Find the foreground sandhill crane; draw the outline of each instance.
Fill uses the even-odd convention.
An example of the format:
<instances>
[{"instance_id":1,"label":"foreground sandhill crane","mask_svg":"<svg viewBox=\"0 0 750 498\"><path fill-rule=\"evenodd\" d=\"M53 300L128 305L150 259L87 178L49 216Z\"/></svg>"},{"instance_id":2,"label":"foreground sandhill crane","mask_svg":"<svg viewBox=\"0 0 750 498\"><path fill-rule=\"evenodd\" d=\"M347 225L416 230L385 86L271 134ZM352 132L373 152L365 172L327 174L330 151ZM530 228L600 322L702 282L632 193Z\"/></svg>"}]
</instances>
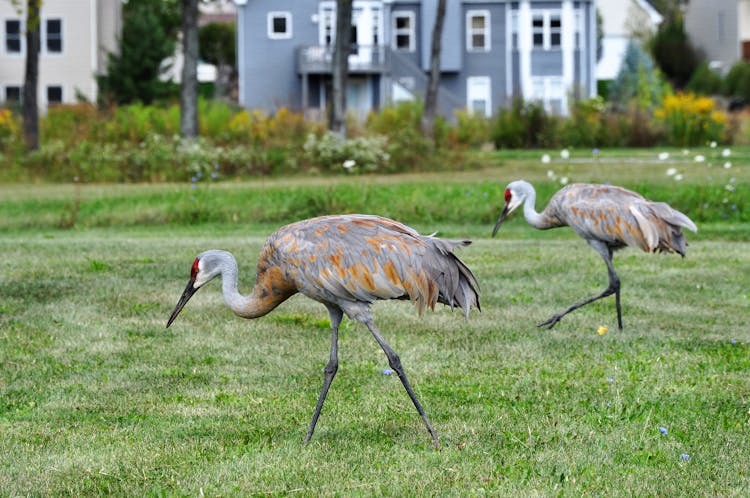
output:
<instances>
[{"instance_id":1,"label":"foreground sandhill crane","mask_svg":"<svg viewBox=\"0 0 750 498\"><path fill-rule=\"evenodd\" d=\"M324 381L305 442L311 439L323 404L338 367L338 329L344 313L351 319L364 324L384 351L391 367L397 374L437 446L440 442L409 382L399 358L375 326L369 305L379 299L412 299L421 315L426 307L433 309L436 302L463 309L467 319L471 306L479 308L479 287L473 272L452 253L455 247L470 244L468 240L455 241L420 235L413 229L391 219L365 215L320 216L281 227L267 239L258 260L256 282L251 294L244 296L238 293L238 267L235 258L227 251L211 250L199 254L193 262L189 281L167 323L168 328L194 293L215 277L221 275L223 295L227 305L236 315L246 318L261 317L298 292L326 306L330 317L332 333L330 359L324 370Z\"/></svg>"},{"instance_id":2,"label":"foreground sandhill crane","mask_svg":"<svg viewBox=\"0 0 750 498\"><path fill-rule=\"evenodd\" d=\"M604 260L608 268L609 285L603 292L574 304L537 325L552 327L568 313L594 301L615 294L618 326L622 330L620 296L620 281L612 264L613 252L627 246L637 247L647 252L676 252L684 257L686 245L681 226L697 233L697 227L687 216L662 202L652 202L639 194L617 186L586 184L571 184L555 193L542 213L535 212L536 193L532 185L521 180L508 184L504 193L505 205L492 232L493 238L504 219L520 205L524 204L524 217L529 224L538 229L544 230L557 227L568 226L585 240Z\"/></svg>"}]
</instances>

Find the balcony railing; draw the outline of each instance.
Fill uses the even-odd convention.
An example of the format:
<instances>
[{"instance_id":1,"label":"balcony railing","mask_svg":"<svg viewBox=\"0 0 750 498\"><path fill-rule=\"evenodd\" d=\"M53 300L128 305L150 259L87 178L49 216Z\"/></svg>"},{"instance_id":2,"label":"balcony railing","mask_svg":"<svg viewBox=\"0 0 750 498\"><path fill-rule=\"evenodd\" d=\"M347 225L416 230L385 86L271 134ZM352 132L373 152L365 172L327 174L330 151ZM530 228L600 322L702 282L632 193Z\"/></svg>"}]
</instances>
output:
<instances>
[{"instance_id":1,"label":"balcony railing","mask_svg":"<svg viewBox=\"0 0 750 498\"><path fill-rule=\"evenodd\" d=\"M387 47L378 45L352 45L348 62L350 73L380 73L385 72L387 65ZM314 73L323 74L330 73L332 69L332 63L333 47L318 45L298 47L298 73Z\"/></svg>"}]
</instances>

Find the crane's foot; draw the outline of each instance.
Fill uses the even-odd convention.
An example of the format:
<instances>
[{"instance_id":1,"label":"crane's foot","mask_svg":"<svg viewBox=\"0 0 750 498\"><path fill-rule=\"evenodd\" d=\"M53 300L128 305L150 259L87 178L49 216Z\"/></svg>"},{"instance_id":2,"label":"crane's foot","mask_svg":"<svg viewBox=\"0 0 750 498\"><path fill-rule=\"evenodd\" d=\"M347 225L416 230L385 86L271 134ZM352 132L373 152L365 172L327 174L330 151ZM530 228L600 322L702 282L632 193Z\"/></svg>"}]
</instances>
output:
<instances>
[{"instance_id":1,"label":"crane's foot","mask_svg":"<svg viewBox=\"0 0 750 498\"><path fill-rule=\"evenodd\" d=\"M559 314L554 315L548 319L541 323L537 324L537 327L547 327L548 330L553 328L562 318L565 315L563 314L557 313Z\"/></svg>"}]
</instances>

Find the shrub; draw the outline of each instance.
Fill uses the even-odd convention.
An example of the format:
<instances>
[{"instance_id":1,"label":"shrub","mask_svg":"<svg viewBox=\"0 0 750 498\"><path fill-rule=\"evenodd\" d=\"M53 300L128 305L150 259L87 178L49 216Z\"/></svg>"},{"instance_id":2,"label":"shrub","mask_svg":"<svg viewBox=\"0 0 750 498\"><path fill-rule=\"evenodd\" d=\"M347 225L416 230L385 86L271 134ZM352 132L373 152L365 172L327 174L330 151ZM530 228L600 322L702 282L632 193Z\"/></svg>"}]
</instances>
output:
<instances>
[{"instance_id":1,"label":"shrub","mask_svg":"<svg viewBox=\"0 0 750 498\"><path fill-rule=\"evenodd\" d=\"M654 116L665 128L666 138L671 145L678 146L683 146L704 144L708 141L723 141L725 137L727 118L724 113L715 109L715 102L707 97L703 97L690 93L679 93L665 98L662 106L655 111Z\"/></svg>"},{"instance_id":2,"label":"shrub","mask_svg":"<svg viewBox=\"0 0 750 498\"><path fill-rule=\"evenodd\" d=\"M11 110L0 108L0 150L4 150L7 145L20 138L20 127L16 121Z\"/></svg>"},{"instance_id":3,"label":"shrub","mask_svg":"<svg viewBox=\"0 0 750 498\"><path fill-rule=\"evenodd\" d=\"M691 92L706 95L717 95L721 93L723 89L724 83L722 76L718 73L710 68L706 62L700 64L692 76L687 85L686 89Z\"/></svg>"},{"instance_id":4,"label":"shrub","mask_svg":"<svg viewBox=\"0 0 750 498\"><path fill-rule=\"evenodd\" d=\"M541 103L535 102L525 102L520 99L514 99L509 109L501 109L495 121L492 133L493 140L497 148L519 148L542 147L554 147L559 145L559 140L556 136L558 125L558 119L548 115Z\"/></svg>"},{"instance_id":5,"label":"shrub","mask_svg":"<svg viewBox=\"0 0 750 498\"><path fill-rule=\"evenodd\" d=\"M414 171L429 169L437 158L435 154L435 145L441 142L433 141L421 133L421 119L423 107L421 102L413 101L400 103L369 114L365 125L366 131L372 134L384 136L388 138L388 152L391 158L388 165L388 171Z\"/></svg>"},{"instance_id":6,"label":"shrub","mask_svg":"<svg viewBox=\"0 0 750 498\"><path fill-rule=\"evenodd\" d=\"M304 145L305 157L312 165L324 171L334 172L338 171L359 172L378 172L387 171L390 157L387 151L387 138L382 136L358 137L347 139L336 133L329 131L319 137L313 133L309 134Z\"/></svg>"},{"instance_id":7,"label":"shrub","mask_svg":"<svg viewBox=\"0 0 750 498\"><path fill-rule=\"evenodd\" d=\"M742 99L746 101L750 101L750 64L743 61L739 61L731 67L724 81L724 93L728 96Z\"/></svg>"},{"instance_id":8,"label":"shrub","mask_svg":"<svg viewBox=\"0 0 750 498\"><path fill-rule=\"evenodd\" d=\"M662 78L651 57L636 43L631 41L627 47L622 66L617 77L610 85L608 91L608 98L616 110L625 111L634 103L642 110L651 110L660 104L664 94L668 93L665 83Z\"/></svg>"},{"instance_id":9,"label":"shrub","mask_svg":"<svg viewBox=\"0 0 750 498\"><path fill-rule=\"evenodd\" d=\"M452 131L447 133L450 141L463 146L480 146L485 143L492 141L492 121L484 116L477 113L472 113L465 110L460 110L455 113L456 121L456 126Z\"/></svg>"}]
</instances>

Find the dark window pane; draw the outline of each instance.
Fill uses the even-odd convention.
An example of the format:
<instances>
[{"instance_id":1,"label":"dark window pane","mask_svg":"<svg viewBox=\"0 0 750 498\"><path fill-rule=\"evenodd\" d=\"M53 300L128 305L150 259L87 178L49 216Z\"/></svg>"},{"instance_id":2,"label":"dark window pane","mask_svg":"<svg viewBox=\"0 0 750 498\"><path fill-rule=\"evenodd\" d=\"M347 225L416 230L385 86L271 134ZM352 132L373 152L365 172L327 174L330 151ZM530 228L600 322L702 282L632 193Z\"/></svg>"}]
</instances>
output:
<instances>
[{"instance_id":1,"label":"dark window pane","mask_svg":"<svg viewBox=\"0 0 750 498\"><path fill-rule=\"evenodd\" d=\"M6 52L11 53L21 53L21 24L19 20L6 20L5 25L5 36Z\"/></svg>"},{"instance_id":2,"label":"dark window pane","mask_svg":"<svg viewBox=\"0 0 750 498\"><path fill-rule=\"evenodd\" d=\"M15 86L7 86L5 93L5 100L8 102L20 102L21 96L21 87Z\"/></svg>"},{"instance_id":3,"label":"dark window pane","mask_svg":"<svg viewBox=\"0 0 750 498\"><path fill-rule=\"evenodd\" d=\"M408 17L397 17L396 20L396 28L399 29L408 29L410 26L410 18Z\"/></svg>"},{"instance_id":4,"label":"dark window pane","mask_svg":"<svg viewBox=\"0 0 750 498\"><path fill-rule=\"evenodd\" d=\"M533 36L533 45L536 46L543 46L543 34L541 33L535 33Z\"/></svg>"},{"instance_id":5,"label":"dark window pane","mask_svg":"<svg viewBox=\"0 0 750 498\"><path fill-rule=\"evenodd\" d=\"M561 45L561 37L560 33L552 33L550 39L551 46L555 47Z\"/></svg>"},{"instance_id":6,"label":"dark window pane","mask_svg":"<svg viewBox=\"0 0 750 498\"><path fill-rule=\"evenodd\" d=\"M396 42L397 48L402 49L408 49L410 46L410 39L409 35L408 35L401 34L396 36Z\"/></svg>"},{"instance_id":7,"label":"dark window pane","mask_svg":"<svg viewBox=\"0 0 750 498\"><path fill-rule=\"evenodd\" d=\"M286 17L273 17L273 33L278 34L283 34L287 33L287 22Z\"/></svg>"},{"instance_id":8,"label":"dark window pane","mask_svg":"<svg viewBox=\"0 0 750 498\"><path fill-rule=\"evenodd\" d=\"M561 22L560 18L554 18L554 17L550 19L550 25L552 29L558 28L558 30L561 26Z\"/></svg>"},{"instance_id":9,"label":"dark window pane","mask_svg":"<svg viewBox=\"0 0 750 498\"><path fill-rule=\"evenodd\" d=\"M534 18L532 23L533 27L538 28L542 28L543 26L543 18L539 17L535 17L537 18Z\"/></svg>"},{"instance_id":10,"label":"dark window pane","mask_svg":"<svg viewBox=\"0 0 750 498\"><path fill-rule=\"evenodd\" d=\"M49 19L46 23L46 46L48 52L62 52L62 21L59 19Z\"/></svg>"},{"instance_id":11,"label":"dark window pane","mask_svg":"<svg viewBox=\"0 0 750 498\"><path fill-rule=\"evenodd\" d=\"M476 35L472 35L472 41L473 47L478 49L485 48L485 38L483 34L474 34Z\"/></svg>"},{"instance_id":12,"label":"dark window pane","mask_svg":"<svg viewBox=\"0 0 750 498\"><path fill-rule=\"evenodd\" d=\"M62 86L47 86L47 100L49 104L58 103L62 102Z\"/></svg>"}]
</instances>

